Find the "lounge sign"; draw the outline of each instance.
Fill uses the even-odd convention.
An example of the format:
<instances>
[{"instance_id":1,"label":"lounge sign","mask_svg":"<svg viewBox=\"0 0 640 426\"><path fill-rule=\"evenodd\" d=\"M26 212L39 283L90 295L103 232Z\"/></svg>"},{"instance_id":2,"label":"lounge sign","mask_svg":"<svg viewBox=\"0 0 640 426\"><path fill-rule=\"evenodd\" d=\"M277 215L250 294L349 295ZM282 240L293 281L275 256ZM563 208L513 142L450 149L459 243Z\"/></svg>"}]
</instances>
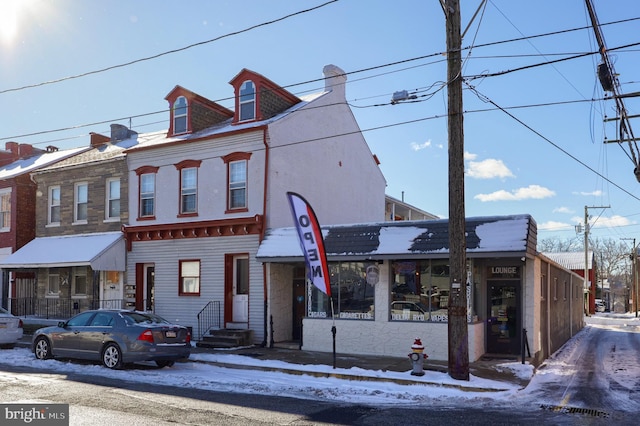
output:
<instances>
[{"instance_id":1,"label":"lounge sign","mask_svg":"<svg viewBox=\"0 0 640 426\"><path fill-rule=\"evenodd\" d=\"M488 268L488 278L520 278L520 266L492 266Z\"/></svg>"}]
</instances>

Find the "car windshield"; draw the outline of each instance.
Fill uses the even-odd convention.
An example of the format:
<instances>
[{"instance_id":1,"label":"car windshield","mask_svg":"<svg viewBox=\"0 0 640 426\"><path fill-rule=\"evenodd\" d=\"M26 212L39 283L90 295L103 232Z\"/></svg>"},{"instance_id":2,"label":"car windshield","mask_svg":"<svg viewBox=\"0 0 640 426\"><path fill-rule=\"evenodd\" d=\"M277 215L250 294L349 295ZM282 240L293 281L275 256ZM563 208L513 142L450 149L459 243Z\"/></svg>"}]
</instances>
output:
<instances>
[{"instance_id":1,"label":"car windshield","mask_svg":"<svg viewBox=\"0 0 640 426\"><path fill-rule=\"evenodd\" d=\"M0 314L9 314L9 312L3 308L1 306L0 308Z\"/></svg>"},{"instance_id":2,"label":"car windshield","mask_svg":"<svg viewBox=\"0 0 640 426\"><path fill-rule=\"evenodd\" d=\"M127 324L131 325L138 324L169 324L168 321L156 315L151 313L135 312L127 312L121 314L125 320Z\"/></svg>"}]
</instances>

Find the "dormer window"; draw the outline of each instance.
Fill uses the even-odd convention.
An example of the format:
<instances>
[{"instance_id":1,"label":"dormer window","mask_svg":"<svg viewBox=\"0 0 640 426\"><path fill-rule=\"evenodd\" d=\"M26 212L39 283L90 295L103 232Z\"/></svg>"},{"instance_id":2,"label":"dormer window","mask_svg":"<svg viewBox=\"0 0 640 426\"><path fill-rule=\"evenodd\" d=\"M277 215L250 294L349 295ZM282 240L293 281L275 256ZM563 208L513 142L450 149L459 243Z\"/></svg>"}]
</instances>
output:
<instances>
[{"instance_id":1,"label":"dormer window","mask_svg":"<svg viewBox=\"0 0 640 426\"><path fill-rule=\"evenodd\" d=\"M187 132L187 113L188 107L187 100L184 96L180 96L175 100L173 107L173 113L174 127L173 125L174 134L179 134Z\"/></svg>"},{"instance_id":2,"label":"dormer window","mask_svg":"<svg viewBox=\"0 0 640 426\"><path fill-rule=\"evenodd\" d=\"M255 86L252 81L245 81L242 85L240 89L239 104L240 112L239 121L244 121L251 120L255 119L256 115L255 109L256 103L256 99Z\"/></svg>"}]
</instances>

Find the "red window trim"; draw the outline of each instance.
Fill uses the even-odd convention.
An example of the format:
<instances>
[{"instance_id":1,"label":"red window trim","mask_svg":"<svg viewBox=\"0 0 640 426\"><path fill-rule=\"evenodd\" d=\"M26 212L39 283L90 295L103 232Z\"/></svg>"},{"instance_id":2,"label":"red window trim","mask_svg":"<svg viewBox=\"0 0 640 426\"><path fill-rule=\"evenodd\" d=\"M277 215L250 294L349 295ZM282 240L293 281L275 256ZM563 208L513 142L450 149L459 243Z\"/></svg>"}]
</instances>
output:
<instances>
[{"instance_id":1,"label":"red window trim","mask_svg":"<svg viewBox=\"0 0 640 426\"><path fill-rule=\"evenodd\" d=\"M157 166L142 166L135 169L135 172L138 177L138 214L137 220L142 221L155 220L155 205L154 208L154 215L148 216L141 216L141 190L140 179L141 175L146 174L157 174L159 167ZM155 184L154 186L154 204L156 201Z\"/></svg>"},{"instance_id":2,"label":"red window trim","mask_svg":"<svg viewBox=\"0 0 640 426\"><path fill-rule=\"evenodd\" d=\"M202 279L202 264L200 259L179 259L178 282L178 292L179 296L192 296L199 297L201 293ZM198 292L184 292L183 287L182 264L184 262L198 262L199 269L199 273L198 277L199 279Z\"/></svg>"}]
</instances>

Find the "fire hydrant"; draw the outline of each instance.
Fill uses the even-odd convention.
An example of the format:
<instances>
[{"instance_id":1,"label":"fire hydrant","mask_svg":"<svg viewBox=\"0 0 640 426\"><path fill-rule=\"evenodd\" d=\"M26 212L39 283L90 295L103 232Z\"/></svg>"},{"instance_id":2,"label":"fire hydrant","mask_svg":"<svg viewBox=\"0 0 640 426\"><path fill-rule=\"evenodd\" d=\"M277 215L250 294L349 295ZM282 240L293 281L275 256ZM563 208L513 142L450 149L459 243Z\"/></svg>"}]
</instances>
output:
<instances>
[{"instance_id":1,"label":"fire hydrant","mask_svg":"<svg viewBox=\"0 0 640 426\"><path fill-rule=\"evenodd\" d=\"M423 363L428 357L424 352L424 347L420 339L416 338L412 346L411 345L412 352L408 355L412 363L413 369L411 375L421 376L425 374L423 368Z\"/></svg>"}]
</instances>

